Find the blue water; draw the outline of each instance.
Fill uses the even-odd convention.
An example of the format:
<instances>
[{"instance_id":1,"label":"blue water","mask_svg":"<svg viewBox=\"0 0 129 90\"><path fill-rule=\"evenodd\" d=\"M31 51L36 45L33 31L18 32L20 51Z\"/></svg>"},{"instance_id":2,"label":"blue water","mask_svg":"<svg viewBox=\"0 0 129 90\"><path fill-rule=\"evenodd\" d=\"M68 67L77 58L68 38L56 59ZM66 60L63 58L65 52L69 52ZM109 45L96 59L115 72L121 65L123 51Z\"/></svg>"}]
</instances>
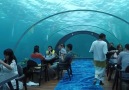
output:
<instances>
[{"instance_id":1,"label":"blue water","mask_svg":"<svg viewBox=\"0 0 129 90\"><path fill-rule=\"evenodd\" d=\"M59 82L57 85L54 90L103 90L101 86L97 85L93 85L94 75L94 71L93 62L90 60L75 60L72 65L73 75L71 81L69 80L68 75L66 72L63 77Z\"/></svg>"}]
</instances>

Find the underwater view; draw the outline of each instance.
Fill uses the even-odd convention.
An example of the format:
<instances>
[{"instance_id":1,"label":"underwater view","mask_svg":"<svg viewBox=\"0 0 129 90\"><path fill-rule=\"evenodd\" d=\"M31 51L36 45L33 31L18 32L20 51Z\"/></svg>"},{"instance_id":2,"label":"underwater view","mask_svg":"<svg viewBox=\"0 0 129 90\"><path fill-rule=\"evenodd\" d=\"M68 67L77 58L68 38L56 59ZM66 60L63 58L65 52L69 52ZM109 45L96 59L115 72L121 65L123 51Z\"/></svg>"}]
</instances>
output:
<instances>
[{"instance_id":1,"label":"underwater view","mask_svg":"<svg viewBox=\"0 0 129 90\"><path fill-rule=\"evenodd\" d=\"M63 90L129 90L129 26L129 0L0 0L0 64L0 90Z\"/></svg>"},{"instance_id":2,"label":"underwater view","mask_svg":"<svg viewBox=\"0 0 129 90\"><path fill-rule=\"evenodd\" d=\"M127 43L129 37L128 33L129 27L129 18L128 13L129 9L128 4L129 6L129 1L127 0L0 0L0 34L1 32L0 39L0 43L1 41L0 48L0 57L3 57L3 50L7 48L11 48L14 50L17 57L19 61L29 57L33 50L34 45L38 45L40 46L40 50L44 55L48 46L51 45L55 47L58 41L66 35L73 32L80 31L87 31L94 32L98 34L100 33L104 33L107 35L107 39L109 42L113 42L115 45L119 44L119 43L123 45ZM73 51L80 57L91 57L93 56L89 53L89 49L91 44L96 38L91 35L85 34L80 34L70 38L66 43L71 43L76 45L73 49Z\"/></svg>"}]
</instances>

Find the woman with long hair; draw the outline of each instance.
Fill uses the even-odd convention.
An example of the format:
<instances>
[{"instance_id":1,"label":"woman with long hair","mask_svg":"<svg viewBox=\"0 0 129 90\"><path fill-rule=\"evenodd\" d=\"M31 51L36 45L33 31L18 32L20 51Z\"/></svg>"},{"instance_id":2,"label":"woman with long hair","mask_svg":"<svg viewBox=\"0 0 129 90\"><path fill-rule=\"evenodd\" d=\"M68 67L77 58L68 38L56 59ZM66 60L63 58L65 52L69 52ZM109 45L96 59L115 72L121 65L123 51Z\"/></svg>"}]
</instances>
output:
<instances>
[{"instance_id":1,"label":"woman with long hair","mask_svg":"<svg viewBox=\"0 0 129 90\"><path fill-rule=\"evenodd\" d=\"M39 46L37 44L35 47L34 45L34 50L32 54L31 53L31 58L38 58L44 61L45 59L43 55L39 52Z\"/></svg>"},{"instance_id":2,"label":"woman with long hair","mask_svg":"<svg viewBox=\"0 0 129 90\"><path fill-rule=\"evenodd\" d=\"M15 56L13 50L9 48L5 50L4 51L3 54L4 54L4 60L0 60L0 64L2 64L2 68L3 68L3 70L5 73L15 73L18 74L18 71L17 71L17 61L16 61L16 57ZM13 85L13 88L16 88L16 87L14 87L14 86L16 86L16 82L15 79L14 80L11 80L11 83ZM19 85L22 85L22 87L21 88L23 88L23 86L21 82L19 83ZM10 87L11 90L13 89ZM8 83L9 86L9 83ZM1 87L0 90L1 90ZM6 88L7 88L7 87ZM20 87L19 87L20 88ZM8 90L8 89L7 90Z\"/></svg>"},{"instance_id":3,"label":"woman with long hair","mask_svg":"<svg viewBox=\"0 0 129 90\"><path fill-rule=\"evenodd\" d=\"M4 53L4 60L0 60L0 64L4 65L3 66L3 70L6 71L10 71L16 73L17 73L17 67L16 62L17 64L16 58L13 52L13 50L8 48L9 49L4 50L3 55Z\"/></svg>"}]
</instances>

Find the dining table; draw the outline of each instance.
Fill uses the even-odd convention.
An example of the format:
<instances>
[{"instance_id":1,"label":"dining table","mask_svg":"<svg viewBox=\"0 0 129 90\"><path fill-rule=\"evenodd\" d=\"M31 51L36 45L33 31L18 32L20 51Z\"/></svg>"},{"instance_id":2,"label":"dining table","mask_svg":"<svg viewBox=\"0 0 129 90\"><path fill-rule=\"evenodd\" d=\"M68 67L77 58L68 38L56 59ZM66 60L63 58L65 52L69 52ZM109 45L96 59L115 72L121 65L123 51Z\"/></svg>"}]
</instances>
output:
<instances>
[{"instance_id":1,"label":"dining table","mask_svg":"<svg viewBox=\"0 0 129 90\"><path fill-rule=\"evenodd\" d=\"M12 85L11 80L12 80L18 77L19 75L17 73L9 72L11 73L5 72L0 72L0 86L5 85L3 84L7 83L11 90L14 90Z\"/></svg>"}]
</instances>

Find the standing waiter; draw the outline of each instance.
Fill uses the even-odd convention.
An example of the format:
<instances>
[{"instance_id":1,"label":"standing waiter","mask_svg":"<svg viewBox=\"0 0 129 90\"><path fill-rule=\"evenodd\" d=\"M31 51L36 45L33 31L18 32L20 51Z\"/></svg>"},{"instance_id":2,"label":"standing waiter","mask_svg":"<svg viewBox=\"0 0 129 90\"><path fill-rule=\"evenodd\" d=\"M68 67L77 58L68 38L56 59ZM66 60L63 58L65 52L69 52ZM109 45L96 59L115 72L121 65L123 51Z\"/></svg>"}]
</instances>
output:
<instances>
[{"instance_id":1,"label":"standing waiter","mask_svg":"<svg viewBox=\"0 0 129 90\"><path fill-rule=\"evenodd\" d=\"M107 48L107 43L104 41L106 37L106 35L102 33L99 35L99 39L94 41L92 44L89 52L92 52L93 54L94 63L95 69L95 77L94 84L96 84L96 81L99 80L100 80L100 85L104 85L103 81L104 79L105 74L106 62L106 55L108 51L107 49L108 47Z\"/></svg>"}]
</instances>

